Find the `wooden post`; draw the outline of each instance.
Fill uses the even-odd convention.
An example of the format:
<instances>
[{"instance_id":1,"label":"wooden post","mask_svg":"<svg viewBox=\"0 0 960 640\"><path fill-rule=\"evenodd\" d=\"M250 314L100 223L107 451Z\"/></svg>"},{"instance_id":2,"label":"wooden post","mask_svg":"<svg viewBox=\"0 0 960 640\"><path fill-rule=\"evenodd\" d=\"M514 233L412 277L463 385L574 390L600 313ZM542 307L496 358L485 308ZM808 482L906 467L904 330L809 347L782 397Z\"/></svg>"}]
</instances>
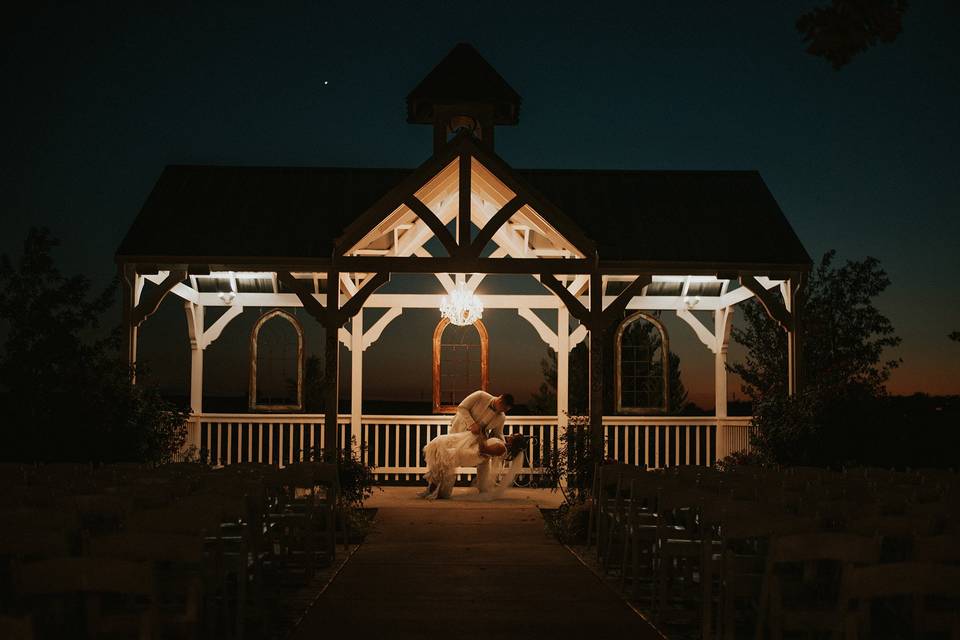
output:
<instances>
[{"instance_id":1,"label":"wooden post","mask_svg":"<svg viewBox=\"0 0 960 640\"><path fill-rule=\"evenodd\" d=\"M136 374L138 327L133 320L133 312L139 301L139 296L142 286L141 276L137 272L134 264L124 264L121 268L122 307L124 333L123 338L124 345L121 355L124 365L128 367L132 383L136 384Z\"/></svg>"},{"instance_id":2,"label":"wooden post","mask_svg":"<svg viewBox=\"0 0 960 640\"><path fill-rule=\"evenodd\" d=\"M363 377L362 373L363 361L363 311L361 308L352 319L351 346L351 435L353 439L353 454L355 459L359 460L361 455L362 403L362 383Z\"/></svg>"},{"instance_id":3,"label":"wooden post","mask_svg":"<svg viewBox=\"0 0 960 640\"><path fill-rule=\"evenodd\" d=\"M602 308L602 277L599 272L595 272L590 275L589 291L590 295L590 314L593 319L590 329L590 342L589 346L590 356L589 372L590 382L590 426L595 458L598 462L603 460L604 453L603 404L603 344L604 326L601 320Z\"/></svg>"},{"instance_id":4,"label":"wooden post","mask_svg":"<svg viewBox=\"0 0 960 640\"><path fill-rule=\"evenodd\" d=\"M559 452L566 446L569 454L570 443L568 439L569 411L569 312L565 305L561 303L558 309L557 344L557 382L556 386L557 400L557 445ZM565 489L567 475L563 474L560 479Z\"/></svg>"},{"instance_id":5,"label":"wooden post","mask_svg":"<svg viewBox=\"0 0 960 640\"><path fill-rule=\"evenodd\" d=\"M325 369L324 373L325 389L324 447L330 450L339 449L338 434L339 355L339 327L338 322L332 320L339 315L339 301L340 283L339 272L331 270L328 274L326 300L327 316L330 320L325 324Z\"/></svg>"},{"instance_id":6,"label":"wooden post","mask_svg":"<svg viewBox=\"0 0 960 640\"><path fill-rule=\"evenodd\" d=\"M714 313L714 332L717 348L715 354L715 416L717 420L716 453L716 458L721 459L730 454L729 445L723 419L728 416L728 380L726 367L727 359L729 333L728 329L729 321L726 315L733 310L718 309Z\"/></svg>"},{"instance_id":7,"label":"wooden post","mask_svg":"<svg viewBox=\"0 0 960 640\"><path fill-rule=\"evenodd\" d=\"M569 331L569 312L565 305L561 304L558 308L557 351L557 409L558 431L558 442L563 442L566 438L569 421Z\"/></svg>"},{"instance_id":8,"label":"wooden post","mask_svg":"<svg viewBox=\"0 0 960 640\"><path fill-rule=\"evenodd\" d=\"M458 254L462 254L471 245L471 179L472 167L471 156L467 154L460 154L458 170L459 176L459 193L457 231Z\"/></svg>"},{"instance_id":9,"label":"wooden post","mask_svg":"<svg viewBox=\"0 0 960 640\"><path fill-rule=\"evenodd\" d=\"M184 300L184 308L186 316L191 355L191 371L190 402L191 412L195 415L202 413L203 361L203 352L205 347L203 343L204 323L204 307Z\"/></svg>"},{"instance_id":10,"label":"wooden post","mask_svg":"<svg viewBox=\"0 0 960 640\"><path fill-rule=\"evenodd\" d=\"M185 446L194 445L199 451L200 445L200 417L202 413L203 381L203 355L205 347L204 340L204 307L184 300L184 308L186 316L191 355L190 392L190 400L191 416Z\"/></svg>"},{"instance_id":11,"label":"wooden post","mask_svg":"<svg viewBox=\"0 0 960 640\"><path fill-rule=\"evenodd\" d=\"M786 281L786 287L781 288L785 299L784 304L791 317L791 325L788 331L788 355L788 394L792 396L796 395L799 389L800 377L799 351L800 347L800 316L797 296L800 280L797 276Z\"/></svg>"}]
</instances>

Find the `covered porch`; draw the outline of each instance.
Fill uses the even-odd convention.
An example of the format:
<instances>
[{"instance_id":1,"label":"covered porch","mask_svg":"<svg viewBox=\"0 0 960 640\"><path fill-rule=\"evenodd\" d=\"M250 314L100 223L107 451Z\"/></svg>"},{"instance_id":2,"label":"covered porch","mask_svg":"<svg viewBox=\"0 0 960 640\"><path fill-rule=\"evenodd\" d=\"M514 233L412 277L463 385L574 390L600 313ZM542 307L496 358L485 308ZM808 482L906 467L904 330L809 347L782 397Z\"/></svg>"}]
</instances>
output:
<instances>
[{"instance_id":1,"label":"covered porch","mask_svg":"<svg viewBox=\"0 0 960 640\"><path fill-rule=\"evenodd\" d=\"M439 397L440 337L459 311L440 319L435 332L433 415L366 415L362 412L364 375L384 375L364 361L364 354L406 309L440 309L460 297L482 310L514 310L556 355L556 411L544 416L508 416L505 431L533 435L526 463L534 474L570 426L570 352L583 341L589 345L590 408L580 420L603 437L606 458L654 468L678 465L707 465L749 445L749 417L728 417L726 363L732 321L737 304L759 302L788 333L791 392L796 386L796 316L792 303L804 273L796 266L740 261L603 260L597 246L576 224L470 136L460 135L376 201L334 240L332 258L204 257L204 264L158 256L123 259L129 362L135 365L138 328L169 293L183 300L189 338L191 419L187 444L208 453L213 463L262 462L280 465L294 463L315 447L350 446L386 480L413 480L423 472L422 448L430 439L445 432L452 400ZM713 357L715 414L695 417L670 415L667 382L654 388L664 399L637 408L624 389L639 383L621 370L624 332L632 321L659 323L664 314L676 315ZM203 406L204 351L245 310L265 309L249 339L252 358L248 413L208 413ZM299 332L296 397L287 405L258 405L256 355L259 327L276 317L292 321ZM302 330L289 312L301 308L324 328L325 342L325 404L336 412L304 412ZM436 293L384 292L392 274L428 274L440 287ZM484 279L503 274L526 276L535 290L522 293L483 293ZM349 407L339 407L341 343L350 358ZM604 340L614 338L614 364L604 363ZM176 168L168 183L185 171L209 173L206 168ZM615 387L615 403L604 402L605 387ZM665 364L669 349L665 332L659 349ZM487 340L481 320L461 323L473 327ZM495 389L483 368L480 387ZM632 237L619 240L619 249L631 251ZM145 212L159 205L148 201Z\"/></svg>"},{"instance_id":2,"label":"covered porch","mask_svg":"<svg viewBox=\"0 0 960 640\"><path fill-rule=\"evenodd\" d=\"M482 310L515 310L556 356L555 403L537 416L509 417L507 427L536 437L526 458L534 470L574 423L589 425L598 455L655 468L681 464L707 465L749 444L746 417L728 417L726 360L735 307L754 298L787 333L789 391L794 392L799 380L797 295L811 260L757 171L514 170L494 151L495 127L518 125L521 98L471 46L459 45L407 95L408 123L432 126L434 153L415 169L167 166L116 254L127 293L124 304L128 363L136 365L138 329L170 293L183 300L190 344L190 445L205 450L218 465L253 460L287 465L312 447L355 446L385 476L408 477L422 472L421 449L429 439L443 432L456 403L478 387L502 393L501 381L489 378ZM389 377L364 360L364 354L405 310L441 310L434 333L433 412L429 415L363 415L363 376ZM236 317L258 309L262 310L250 338L250 381L248 413L207 414L203 405L204 351ZM670 404L670 343L660 318L677 317L713 356L715 415L682 418ZM256 356L261 325L288 320L297 332L296 390L281 402L260 401ZM476 329L481 369L472 388L443 390L443 334L453 324ZM301 310L324 331L323 414L306 412L303 397L303 329L289 311ZM571 418L571 352L584 341L589 347L587 400ZM341 343L350 353L349 407L340 407ZM521 277L526 286L498 292L487 288L492 278ZM396 285L411 273L432 279L432 291Z\"/></svg>"}]
</instances>

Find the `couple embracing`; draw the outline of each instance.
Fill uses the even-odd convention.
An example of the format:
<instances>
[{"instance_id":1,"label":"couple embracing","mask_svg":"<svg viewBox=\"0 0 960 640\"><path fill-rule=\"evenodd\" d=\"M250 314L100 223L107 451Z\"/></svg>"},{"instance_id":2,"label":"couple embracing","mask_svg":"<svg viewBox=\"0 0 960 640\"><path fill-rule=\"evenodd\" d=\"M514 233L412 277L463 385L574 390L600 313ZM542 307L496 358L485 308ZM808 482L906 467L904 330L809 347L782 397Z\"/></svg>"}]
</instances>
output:
<instances>
[{"instance_id":1,"label":"couple embracing","mask_svg":"<svg viewBox=\"0 0 960 640\"><path fill-rule=\"evenodd\" d=\"M526 438L516 435L504 437L503 430L505 415L514 405L513 395L506 393L498 396L479 390L470 394L459 404L447 434L439 436L426 445L424 452L428 470L425 476L429 486L422 496L429 499L450 498L454 486L458 467L477 467L477 475L474 484L482 494L495 489L497 475L504 458L511 458L526 447Z\"/></svg>"}]
</instances>

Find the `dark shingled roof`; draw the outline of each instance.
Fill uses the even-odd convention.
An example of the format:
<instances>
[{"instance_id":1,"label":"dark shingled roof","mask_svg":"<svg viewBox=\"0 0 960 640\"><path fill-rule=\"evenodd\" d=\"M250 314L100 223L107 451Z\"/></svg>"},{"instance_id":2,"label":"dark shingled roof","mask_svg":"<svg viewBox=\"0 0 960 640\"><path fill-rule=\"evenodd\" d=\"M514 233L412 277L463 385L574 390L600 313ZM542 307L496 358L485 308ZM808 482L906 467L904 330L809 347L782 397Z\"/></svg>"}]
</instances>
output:
<instances>
[{"instance_id":1,"label":"dark shingled roof","mask_svg":"<svg viewBox=\"0 0 960 640\"><path fill-rule=\"evenodd\" d=\"M449 105L469 103L489 104L494 106L494 123L500 125L517 125L521 97L489 63L469 44L459 42L407 96L408 122L426 124L433 122L433 106L438 105Z\"/></svg>"},{"instance_id":2,"label":"dark shingled roof","mask_svg":"<svg viewBox=\"0 0 960 640\"><path fill-rule=\"evenodd\" d=\"M720 269L727 265L767 265L774 267L804 267L812 261L757 171L626 171L514 170L517 174L577 223L596 244L602 265L615 261L696 264ZM408 169L304 168L167 166L117 251L118 259L163 258L215 257L220 258L328 258L332 255L333 243L345 227L412 171Z\"/></svg>"}]
</instances>

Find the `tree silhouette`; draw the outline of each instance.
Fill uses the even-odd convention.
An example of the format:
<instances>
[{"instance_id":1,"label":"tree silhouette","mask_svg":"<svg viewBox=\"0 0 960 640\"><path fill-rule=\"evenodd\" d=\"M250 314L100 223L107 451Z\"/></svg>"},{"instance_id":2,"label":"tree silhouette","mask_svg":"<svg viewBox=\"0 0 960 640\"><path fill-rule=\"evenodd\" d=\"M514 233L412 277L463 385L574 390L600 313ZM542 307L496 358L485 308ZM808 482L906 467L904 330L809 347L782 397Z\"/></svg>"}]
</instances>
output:
<instances>
[{"instance_id":1,"label":"tree silhouette","mask_svg":"<svg viewBox=\"0 0 960 640\"><path fill-rule=\"evenodd\" d=\"M801 368L806 384L836 388L858 385L875 394L882 394L884 385L893 369L899 365L900 359L882 360L884 351L900 344L891 322L874 306L874 299L890 285L890 281L877 259L869 257L861 261L848 261L841 267L834 267L835 250L824 255L801 292ZM729 369L741 378L744 392L754 400L785 394L787 389L787 340L785 332L769 317L759 304L743 306L744 327L731 330L733 339L747 347L746 361L730 365Z\"/></svg>"},{"instance_id":2,"label":"tree silhouette","mask_svg":"<svg viewBox=\"0 0 960 640\"><path fill-rule=\"evenodd\" d=\"M885 350L901 344L890 321L874 306L874 299L889 286L890 281L877 260L869 257L861 261L848 261L841 267L834 266L835 251L824 255L799 298L802 392L791 398L787 397L786 333L771 320L759 304L743 305L744 327L733 329L732 338L747 348L746 359L728 368L742 378L744 391L754 402L755 446L763 457L779 464L833 465L862 457L865 442L877 438L877 424L887 379L900 360L883 360Z\"/></svg>"},{"instance_id":3,"label":"tree silhouette","mask_svg":"<svg viewBox=\"0 0 960 640\"><path fill-rule=\"evenodd\" d=\"M849 63L855 56L880 43L892 43L902 31L902 19L907 7L907 0L832 0L831 5L817 7L799 17L796 26L807 46L806 50L809 54L826 59L837 70Z\"/></svg>"},{"instance_id":4,"label":"tree silhouette","mask_svg":"<svg viewBox=\"0 0 960 640\"><path fill-rule=\"evenodd\" d=\"M0 358L0 389L4 402L2 459L13 461L127 461L158 462L169 459L183 445L186 413L162 401L157 390L144 384L132 385L127 367L119 359L119 330L97 339L101 314L112 307L117 282L99 292L91 292L91 283L85 276L64 276L55 264L51 253L58 244L47 229L30 229L18 262L5 255L0 258L0 319L7 331Z\"/></svg>"}]
</instances>

